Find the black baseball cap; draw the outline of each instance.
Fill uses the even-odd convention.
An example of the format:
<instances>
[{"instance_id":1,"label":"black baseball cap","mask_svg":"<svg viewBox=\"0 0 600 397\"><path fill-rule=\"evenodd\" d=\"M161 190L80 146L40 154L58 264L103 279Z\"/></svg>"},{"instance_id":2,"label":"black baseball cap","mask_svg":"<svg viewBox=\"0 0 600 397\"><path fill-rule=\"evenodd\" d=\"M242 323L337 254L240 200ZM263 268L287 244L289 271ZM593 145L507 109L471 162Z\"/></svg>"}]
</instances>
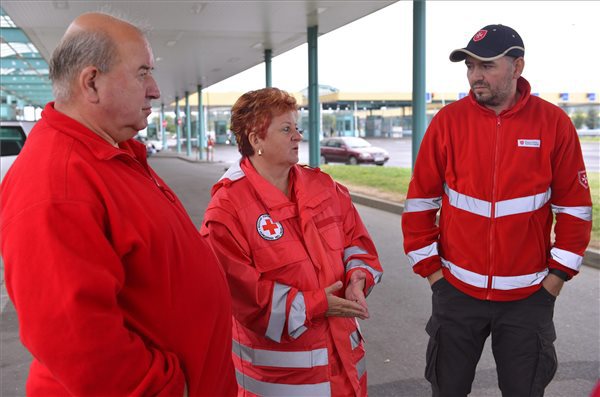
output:
<instances>
[{"instance_id":1,"label":"black baseball cap","mask_svg":"<svg viewBox=\"0 0 600 397\"><path fill-rule=\"evenodd\" d=\"M468 55L483 61L493 61L504 56L523 57L525 52L523 41L517 32L513 29L507 26L498 24L496 25L489 25L482 28L473 36L466 47L452 51L449 58L453 62L463 61Z\"/></svg>"}]
</instances>

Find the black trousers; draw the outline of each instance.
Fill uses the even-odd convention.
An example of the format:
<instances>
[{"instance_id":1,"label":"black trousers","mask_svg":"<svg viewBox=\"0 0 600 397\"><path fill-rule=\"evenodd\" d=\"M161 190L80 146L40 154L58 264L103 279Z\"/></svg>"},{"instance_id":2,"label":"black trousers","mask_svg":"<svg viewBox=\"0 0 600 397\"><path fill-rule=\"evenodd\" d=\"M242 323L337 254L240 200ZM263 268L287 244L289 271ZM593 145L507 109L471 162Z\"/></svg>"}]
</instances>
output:
<instances>
[{"instance_id":1,"label":"black trousers","mask_svg":"<svg viewBox=\"0 0 600 397\"><path fill-rule=\"evenodd\" d=\"M496 363L499 387L504 397L543 396L545 388L553 378L557 367L557 360L553 343L556 338L553 317L555 297L543 288L523 300L507 302L488 301L475 299L461 292L443 278L432 285L432 315L425 329L430 337L427 352L425 377L431 383L433 396L455 397L466 396L470 393L475 371L487 338L491 333L493 354Z\"/></svg>"}]
</instances>

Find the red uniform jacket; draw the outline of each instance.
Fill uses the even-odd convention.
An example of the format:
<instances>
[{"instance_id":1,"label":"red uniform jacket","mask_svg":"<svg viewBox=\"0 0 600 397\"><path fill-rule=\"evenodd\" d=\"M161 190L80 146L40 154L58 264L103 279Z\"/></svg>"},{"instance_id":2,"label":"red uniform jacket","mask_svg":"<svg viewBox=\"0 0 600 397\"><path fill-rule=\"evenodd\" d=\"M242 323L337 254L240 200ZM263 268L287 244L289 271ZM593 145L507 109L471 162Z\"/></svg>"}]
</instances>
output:
<instances>
[{"instance_id":1,"label":"red uniform jacket","mask_svg":"<svg viewBox=\"0 0 600 397\"><path fill-rule=\"evenodd\" d=\"M522 299L538 289L549 268L558 268L573 276L578 272L591 232L591 197L577 134L569 118L563 110L531 94L529 83L522 77L518 81L519 100L514 106L498 115L477 103L472 93L467 97L443 108L433 119L424 137L417 159L402 218L404 247L415 272L425 277L442 267L444 275L455 287L476 298L502 301ZM553 219L552 211L556 214L555 240L552 245L550 235ZM441 216L438 227L435 214L441 208Z\"/></svg>"},{"instance_id":2,"label":"red uniform jacket","mask_svg":"<svg viewBox=\"0 0 600 397\"><path fill-rule=\"evenodd\" d=\"M179 200L146 163L144 146L132 140L121 143L121 148L114 147L76 121L56 111L50 102L28 138L23 150L9 171L1 186L0 237L8 292L18 313L21 341L34 357L27 382L27 396L183 396L185 383L190 396L213 396L236 395L237 388L231 354L231 306L226 279L210 248L202 239Z\"/></svg>"},{"instance_id":3,"label":"red uniform jacket","mask_svg":"<svg viewBox=\"0 0 600 397\"><path fill-rule=\"evenodd\" d=\"M339 395L340 391L333 386L333 377L346 377L352 385L351 394L366 395L366 372L362 339L355 319L326 317L327 303L324 288L339 280L347 282L352 272L363 271L367 273L366 293L380 280L382 273L375 248L345 189L319 170L295 166L290 171L291 200L257 173L247 158L231 168L213 188L213 197L207 211L201 233L207 236L227 274L233 299L233 357L242 394L251 393L261 395Z\"/></svg>"}]
</instances>

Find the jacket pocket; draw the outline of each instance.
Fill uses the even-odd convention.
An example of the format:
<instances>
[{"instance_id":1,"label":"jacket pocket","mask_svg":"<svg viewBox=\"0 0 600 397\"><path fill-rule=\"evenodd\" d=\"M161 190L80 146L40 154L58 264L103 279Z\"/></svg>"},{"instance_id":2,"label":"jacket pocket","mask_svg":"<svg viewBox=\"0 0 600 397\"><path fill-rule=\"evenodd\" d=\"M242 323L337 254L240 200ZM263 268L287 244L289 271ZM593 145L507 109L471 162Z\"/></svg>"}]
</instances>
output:
<instances>
[{"instance_id":1,"label":"jacket pocket","mask_svg":"<svg viewBox=\"0 0 600 397\"><path fill-rule=\"evenodd\" d=\"M276 244L270 244L268 247L258 248L253 251L254 265L259 272L263 273L284 267L293 263L309 260L306 251L302 243L296 239L292 241L287 241Z\"/></svg>"},{"instance_id":2,"label":"jacket pocket","mask_svg":"<svg viewBox=\"0 0 600 397\"><path fill-rule=\"evenodd\" d=\"M331 250L337 251L341 251L343 248L343 238L341 234L340 228L339 228L337 223L333 223L321 229L319 229L319 233L322 239Z\"/></svg>"}]
</instances>

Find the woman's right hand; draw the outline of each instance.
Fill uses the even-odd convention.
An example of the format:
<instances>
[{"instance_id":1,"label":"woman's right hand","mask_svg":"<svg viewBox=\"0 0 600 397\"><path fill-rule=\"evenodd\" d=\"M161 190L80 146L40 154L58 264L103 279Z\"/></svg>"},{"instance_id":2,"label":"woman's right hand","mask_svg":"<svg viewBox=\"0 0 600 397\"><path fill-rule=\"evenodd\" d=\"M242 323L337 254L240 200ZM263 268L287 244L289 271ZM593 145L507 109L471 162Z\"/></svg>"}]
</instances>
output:
<instances>
[{"instance_id":1,"label":"woman's right hand","mask_svg":"<svg viewBox=\"0 0 600 397\"><path fill-rule=\"evenodd\" d=\"M358 317L363 320L369 317L368 313L363 306L358 303L334 295L334 292L340 290L343 286L342 281L338 281L325 289L328 303L328 309L325 314L326 316L349 317Z\"/></svg>"}]
</instances>

